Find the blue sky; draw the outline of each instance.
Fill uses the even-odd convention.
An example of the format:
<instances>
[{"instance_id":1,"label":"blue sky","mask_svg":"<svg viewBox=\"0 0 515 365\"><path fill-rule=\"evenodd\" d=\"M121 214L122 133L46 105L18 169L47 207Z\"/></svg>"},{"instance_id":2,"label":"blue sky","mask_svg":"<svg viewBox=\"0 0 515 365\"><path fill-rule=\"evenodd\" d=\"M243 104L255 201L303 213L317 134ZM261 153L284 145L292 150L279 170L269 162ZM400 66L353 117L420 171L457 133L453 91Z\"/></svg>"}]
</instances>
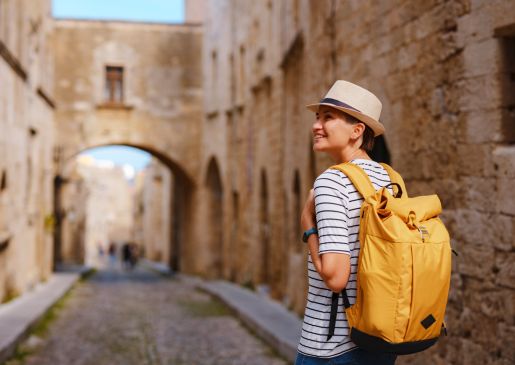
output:
<instances>
[{"instance_id":1,"label":"blue sky","mask_svg":"<svg viewBox=\"0 0 515 365\"><path fill-rule=\"evenodd\" d=\"M180 23L184 22L184 0L52 0L53 16L57 18L101 19L108 20L119 20L170 23Z\"/></svg>"},{"instance_id":2,"label":"blue sky","mask_svg":"<svg viewBox=\"0 0 515 365\"><path fill-rule=\"evenodd\" d=\"M133 166L136 171L138 171L142 169L149 163L152 155L142 150L135 148L126 146L114 145L112 146L106 146L90 149L83 152L81 154L90 156L99 161L111 161L118 166L122 166L127 164Z\"/></svg>"}]
</instances>

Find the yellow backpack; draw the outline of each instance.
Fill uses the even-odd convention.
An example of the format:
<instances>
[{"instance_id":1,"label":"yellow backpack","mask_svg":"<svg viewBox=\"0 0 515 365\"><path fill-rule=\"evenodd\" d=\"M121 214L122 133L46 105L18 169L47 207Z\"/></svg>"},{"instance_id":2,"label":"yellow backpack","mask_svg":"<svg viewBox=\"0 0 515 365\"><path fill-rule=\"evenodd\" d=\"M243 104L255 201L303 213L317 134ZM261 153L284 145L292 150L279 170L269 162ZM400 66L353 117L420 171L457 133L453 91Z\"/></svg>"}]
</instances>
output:
<instances>
[{"instance_id":1,"label":"yellow backpack","mask_svg":"<svg viewBox=\"0 0 515 365\"><path fill-rule=\"evenodd\" d=\"M442 210L440 201L437 195L421 196L413 198L408 198L403 180L389 165L382 164L388 173L393 186L398 189L393 197L385 186L376 192L367 174L358 166L351 163L345 163L331 167L343 171L364 198L360 214L360 229L359 234L360 250L358 262L356 303L350 307L344 288L342 292L346 315L351 331L350 336L354 343L366 350L399 354L408 354L424 350L434 344L445 329L444 318L450 284L451 264L451 254L450 237L443 223L438 217ZM332 316L336 317L338 294L334 293L333 298ZM331 336L335 329L330 330Z\"/></svg>"}]
</instances>

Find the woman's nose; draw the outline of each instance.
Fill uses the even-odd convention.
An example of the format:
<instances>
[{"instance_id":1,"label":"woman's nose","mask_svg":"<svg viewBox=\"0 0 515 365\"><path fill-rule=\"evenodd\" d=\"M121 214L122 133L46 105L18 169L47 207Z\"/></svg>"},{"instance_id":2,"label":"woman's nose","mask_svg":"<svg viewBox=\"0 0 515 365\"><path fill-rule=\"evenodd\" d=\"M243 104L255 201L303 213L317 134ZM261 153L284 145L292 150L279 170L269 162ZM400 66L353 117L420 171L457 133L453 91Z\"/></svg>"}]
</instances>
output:
<instances>
[{"instance_id":1,"label":"woman's nose","mask_svg":"<svg viewBox=\"0 0 515 365\"><path fill-rule=\"evenodd\" d=\"M314 132L321 129L321 124L320 120L316 119L313 123L312 127L312 131Z\"/></svg>"}]
</instances>

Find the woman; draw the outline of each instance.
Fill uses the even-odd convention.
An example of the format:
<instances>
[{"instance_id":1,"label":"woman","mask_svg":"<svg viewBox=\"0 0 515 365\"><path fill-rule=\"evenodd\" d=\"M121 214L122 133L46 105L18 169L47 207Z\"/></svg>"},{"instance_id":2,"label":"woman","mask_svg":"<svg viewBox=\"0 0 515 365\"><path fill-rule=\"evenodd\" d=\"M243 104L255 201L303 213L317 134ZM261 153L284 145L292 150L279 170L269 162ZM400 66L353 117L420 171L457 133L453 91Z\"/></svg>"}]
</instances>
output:
<instances>
[{"instance_id":1,"label":"woman","mask_svg":"<svg viewBox=\"0 0 515 365\"><path fill-rule=\"evenodd\" d=\"M338 310L333 336L329 332L329 322L332 292L340 293L345 287L351 304L355 302L357 262L359 253L359 214L363 199L346 175L340 171L328 169L318 177L302 212L301 223L304 232L303 240L307 242L309 249L308 271L309 285L307 302L296 364L300 365L321 364L394 364L396 356L391 354L382 354L370 353L358 348L349 338L349 328L343 309L342 296L339 297ZM336 163L351 162L361 167L368 175L376 190L389 184L390 180L387 173L381 165L371 160L368 153L373 147L374 137L384 133L384 127L379 121L382 105L378 98L369 91L349 82L338 80L318 104L307 105L317 115L312 128L314 140L314 151L328 153Z\"/></svg>"}]
</instances>

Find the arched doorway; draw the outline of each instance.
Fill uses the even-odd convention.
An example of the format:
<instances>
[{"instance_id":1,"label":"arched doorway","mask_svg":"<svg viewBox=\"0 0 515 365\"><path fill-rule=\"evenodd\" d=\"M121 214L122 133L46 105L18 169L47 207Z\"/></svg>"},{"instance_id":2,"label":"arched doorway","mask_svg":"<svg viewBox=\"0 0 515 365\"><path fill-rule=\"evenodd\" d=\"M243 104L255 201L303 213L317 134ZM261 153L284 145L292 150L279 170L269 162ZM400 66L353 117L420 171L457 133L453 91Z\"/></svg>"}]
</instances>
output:
<instances>
[{"instance_id":1,"label":"arched doorway","mask_svg":"<svg viewBox=\"0 0 515 365\"><path fill-rule=\"evenodd\" d=\"M181 167L163 153L143 146L124 144L115 144L119 146L132 147L150 153L155 164L160 166L158 174L154 169L149 180L154 184L153 189L162 185L162 197L159 203L156 215L163 214L156 219L156 224L163 226L162 233L151 258L166 264L174 271L179 271L185 258L182 242L186 241L189 234L190 201L194 187L192 182ZM54 267L64 263L68 261L83 265L86 261L84 244L85 238L78 232L85 229L84 214L74 210L69 200L86 193L80 189L80 184L76 184L73 167L80 153L92 150L98 147L115 146L113 145L103 145L86 148L66 159L61 160L60 167L54 181L54 214L56 223L54 233ZM136 204L133 210L133 215L145 214L143 207ZM72 230L72 234L65 233L73 223L76 227ZM128 240L138 240L135 233ZM131 227L127 230L134 232L137 227ZM76 250L70 255L70 246ZM70 195L69 189L74 189ZM106 225L112 224L106 220Z\"/></svg>"},{"instance_id":2,"label":"arched doorway","mask_svg":"<svg viewBox=\"0 0 515 365\"><path fill-rule=\"evenodd\" d=\"M263 284L270 285L272 280L271 265L270 234L269 210L268 199L268 185L266 172L262 169L260 180L260 190L259 213L259 236L261 263L259 277L259 282Z\"/></svg>"},{"instance_id":3,"label":"arched doorway","mask_svg":"<svg viewBox=\"0 0 515 365\"><path fill-rule=\"evenodd\" d=\"M206 178L205 185L207 189L208 237L208 247L211 257L210 262L207 268L207 275L213 277L221 277L223 273L223 187L220 172L216 161L213 157L209 163Z\"/></svg>"}]
</instances>

